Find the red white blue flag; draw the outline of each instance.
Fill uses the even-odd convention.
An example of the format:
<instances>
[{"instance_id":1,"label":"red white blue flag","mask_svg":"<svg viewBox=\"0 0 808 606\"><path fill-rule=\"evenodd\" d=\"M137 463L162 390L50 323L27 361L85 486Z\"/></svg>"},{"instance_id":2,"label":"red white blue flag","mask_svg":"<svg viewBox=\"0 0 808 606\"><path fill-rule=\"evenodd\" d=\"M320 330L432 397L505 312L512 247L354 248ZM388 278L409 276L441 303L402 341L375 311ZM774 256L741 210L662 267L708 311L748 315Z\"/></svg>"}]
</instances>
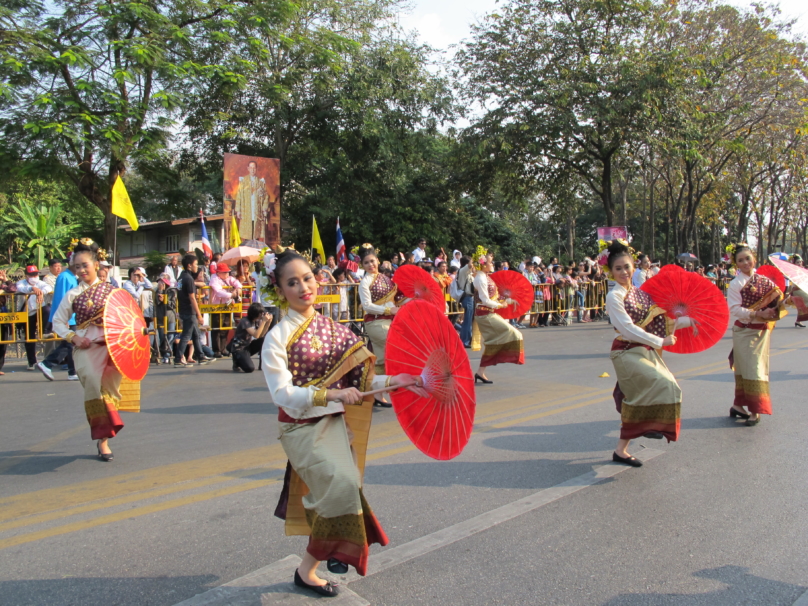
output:
<instances>
[{"instance_id":1,"label":"red white blue flag","mask_svg":"<svg viewBox=\"0 0 808 606\"><path fill-rule=\"evenodd\" d=\"M204 211L200 210L201 226L201 236L203 252L209 259L212 259L213 253L206 228L203 212Z\"/></svg>"},{"instance_id":2,"label":"red white blue flag","mask_svg":"<svg viewBox=\"0 0 808 606\"><path fill-rule=\"evenodd\" d=\"M339 218L337 219L336 234L337 245L336 249L337 257L337 263L347 260L346 248L343 236L341 231L339 222Z\"/></svg>"}]
</instances>

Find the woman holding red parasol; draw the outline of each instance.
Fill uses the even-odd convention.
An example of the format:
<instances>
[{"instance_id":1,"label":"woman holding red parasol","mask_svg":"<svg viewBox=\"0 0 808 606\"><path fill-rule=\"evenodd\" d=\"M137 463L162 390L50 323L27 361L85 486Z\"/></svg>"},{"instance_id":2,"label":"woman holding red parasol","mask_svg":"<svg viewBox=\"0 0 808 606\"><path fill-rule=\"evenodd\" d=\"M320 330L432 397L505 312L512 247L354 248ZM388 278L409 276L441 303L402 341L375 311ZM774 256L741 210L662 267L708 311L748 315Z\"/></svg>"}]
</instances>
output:
<instances>
[{"instance_id":1,"label":"woman holding red parasol","mask_svg":"<svg viewBox=\"0 0 808 606\"><path fill-rule=\"evenodd\" d=\"M732 262L737 268L737 274L728 287L727 300L731 316L735 321L732 328L733 348L730 354L730 364L735 372L735 399L729 417L746 419L746 426L753 426L759 423L761 414L773 414L769 392L769 353L771 333L775 322L783 316L783 294L772 280L755 271L756 258L754 253L746 243L737 243L726 247Z\"/></svg>"},{"instance_id":2,"label":"woman holding red parasol","mask_svg":"<svg viewBox=\"0 0 808 606\"><path fill-rule=\"evenodd\" d=\"M366 574L370 543L387 545L388 539L362 494L362 477L356 461L364 461L364 449L354 447L358 443L366 445L370 419L362 426L349 426L348 413L373 411L363 404L363 390L403 387L426 397L426 391L414 385L419 381L407 373L396 376L374 375L374 357L348 328L314 311L318 285L309 263L292 249L278 256L266 295L277 298L278 305L288 308L288 314L267 334L262 351L263 371L273 401L279 410L280 441L289 460L283 493L275 514L286 520L286 534L306 534L310 537L306 553L295 573L294 583L324 596L334 596L339 592L336 587L315 574L320 561L329 560L329 570L345 572L349 563L362 575Z\"/></svg>"},{"instance_id":3,"label":"woman holding red parasol","mask_svg":"<svg viewBox=\"0 0 808 606\"><path fill-rule=\"evenodd\" d=\"M649 294L633 286L634 262L632 251L625 241L615 240L608 243L602 242L599 263L606 264L616 284L606 297L606 310L618 335L612 344L611 357L616 373L615 402L622 421L620 436L612 461L640 468L643 463L626 451L632 438L646 437L676 441L679 433L682 394L676 380L663 361L659 352L662 347L674 345L677 339L671 332L676 328L692 326L690 319L685 316L672 320L666 317L666 311L655 305Z\"/></svg>"},{"instance_id":4,"label":"woman holding red parasol","mask_svg":"<svg viewBox=\"0 0 808 606\"><path fill-rule=\"evenodd\" d=\"M472 341L472 350L477 351L481 348L480 339L481 334L484 348L478 371L475 375L475 382L480 381L486 384L492 383L485 374L486 367L502 363L524 364L524 346L522 334L496 311L516 303L509 298L500 300L496 284L487 274L494 272L493 259L482 246L478 246L472 260L476 273L473 283L475 291L474 297L475 303L474 333Z\"/></svg>"},{"instance_id":5,"label":"woman holding red parasol","mask_svg":"<svg viewBox=\"0 0 808 606\"><path fill-rule=\"evenodd\" d=\"M371 245L366 243L359 248L359 255L365 274L361 280L359 287L359 294L364 313L364 325L372 346L373 353L376 357L375 372L382 375L385 371L385 350L388 333L394 316L399 309L396 303L401 297L396 286L391 279L379 271L379 262L376 250ZM392 404L376 399L375 405L390 408Z\"/></svg>"},{"instance_id":6,"label":"woman holding red parasol","mask_svg":"<svg viewBox=\"0 0 808 606\"><path fill-rule=\"evenodd\" d=\"M99 265L97 244L85 237L74 248L70 264L80 284L67 292L55 314L53 321L54 332L73 345L73 358L76 371L84 389L85 412L90 426L92 439L97 440L98 457L104 461L112 461L113 455L107 441L116 435L124 425L118 412L121 396L119 389L121 384L122 376L112 360L104 339L103 317L107 300L115 289L109 282L101 282L97 276ZM76 331L71 331L69 327L71 316L75 313Z\"/></svg>"}]
</instances>

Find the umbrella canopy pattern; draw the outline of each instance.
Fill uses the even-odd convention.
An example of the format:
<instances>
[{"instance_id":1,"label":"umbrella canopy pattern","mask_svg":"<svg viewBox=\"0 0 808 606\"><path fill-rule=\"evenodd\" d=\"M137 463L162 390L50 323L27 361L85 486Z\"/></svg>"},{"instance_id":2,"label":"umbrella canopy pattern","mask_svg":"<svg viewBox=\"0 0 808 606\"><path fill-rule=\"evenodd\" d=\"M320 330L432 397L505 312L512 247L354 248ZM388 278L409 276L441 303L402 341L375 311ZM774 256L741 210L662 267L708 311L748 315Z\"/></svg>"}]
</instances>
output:
<instances>
[{"instance_id":1,"label":"umbrella canopy pattern","mask_svg":"<svg viewBox=\"0 0 808 606\"><path fill-rule=\"evenodd\" d=\"M415 265L405 265L400 267L394 274L392 279L402 294L409 299L419 299L427 302L435 306L442 314L445 310L445 299L443 291L438 284L427 271Z\"/></svg>"},{"instance_id":2,"label":"umbrella canopy pattern","mask_svg":"<svg viewBox=\"0 0 808 606\"><path fill-rule=\"evenodd\" d=\"M146 329L146 323L139 307L131 295L123 289L114 289L107 300L104 312L104 331L106 344L112 361L123 376L134 381L141 381L148 371L150 360L150 348L149 339Z\"/></svg>"},{"instance_id":3,"label":"umbrella canopy pattern","mask_svg":"<svg viewBox=\"0 0 808 606\"><path fill-rule=\"evenodd\" d=\"M461 453L471 436L476 408L476 398L473 375L467 354L457 332L442 311L425 301L413 299L397 313L389 331L386 347L386 372L391 375L406 373L421 377L429 397L425 398L405 389L399 389L391 394L395 412L402 429L415 446L426 455L439 460L452 459Z\"/></svg>"},{"instance_id":4,"label":"umbrella canopy pattern","mask_svg":"<svg viewBox=\"0 0 808 606\"><path fill-rule=\"evenodd\" d=\"M260 256L260 250L255 248L244 246L239 246L229 250L223 254L221 261L226 263L231 261L234 262L243 259L247 259L250 263L257 261Z\"/></svg>"},{"instance_id":5,"label":"umbrella canopy pattern","mask_svg":"<svg viewBox=\"0 0 808 606\"><path fill-rule=\"evenodd\" d=\"M780 259L769 256L769 258L776 268L780 270L791 282L803 291L808 292L808 271L804 268Z\"/></svg>"},{"instance_id":6,"label":"umbrella canopy pattern","mask_svg":"<svg viewBox=\"0 0 808 606\"><path fill-rule=\"evenodd\" d=\"M679 271L660 272L642 285L641 289L648 293L657 305L666 310L668 317L672 319L683 316L689 317L697 323L695 327L676 330L677 343L664 349L673 353L695 353L706 350L716 344L725 334L729 321L729 309L722 293L713 282L693 272Z\"/></svg>"},{"instance_id":7,"label":"umbrella canopy pattern","mask_svg":"<svg viewBox=\"0 0 808 606\"><path fill-rule=\"evenodd\" d=\"M529 281L522 274L518 272L508 270L491 273L488 277L496 284L498 293L501 299L505 299L509 298L515 301L516 305L509 305L495 311L502 317L507 320L518 318L527 313L532 306L535 297L533 288Z\"/></svg>"}]
</instances>

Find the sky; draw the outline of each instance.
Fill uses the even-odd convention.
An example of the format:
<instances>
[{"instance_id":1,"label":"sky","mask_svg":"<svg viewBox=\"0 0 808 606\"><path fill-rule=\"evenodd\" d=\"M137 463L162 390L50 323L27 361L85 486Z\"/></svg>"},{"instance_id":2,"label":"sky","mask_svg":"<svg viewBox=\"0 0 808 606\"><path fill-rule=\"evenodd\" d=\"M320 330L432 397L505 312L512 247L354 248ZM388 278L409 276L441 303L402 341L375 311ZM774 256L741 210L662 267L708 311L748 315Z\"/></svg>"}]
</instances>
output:
<instances>
[{"instance_id":1,"label":"sky","mask_svg":"<svg viewBox=\"0 0 808 606\"><path fill-rule=\"evenodd\" d=\"M496 0L411 0L412 9L400 15L400 23L406 30L417 31L421 41L439 49L447 49L451 44L455 44L470 36L470 25L498 7ZM782 0L779 3L783 16L799 19L796 30L808 37L808 2L804 0ZM727 0L727 3L740 7L748 7L752 2L737 0Z\"/></svg>"}]
</instances>

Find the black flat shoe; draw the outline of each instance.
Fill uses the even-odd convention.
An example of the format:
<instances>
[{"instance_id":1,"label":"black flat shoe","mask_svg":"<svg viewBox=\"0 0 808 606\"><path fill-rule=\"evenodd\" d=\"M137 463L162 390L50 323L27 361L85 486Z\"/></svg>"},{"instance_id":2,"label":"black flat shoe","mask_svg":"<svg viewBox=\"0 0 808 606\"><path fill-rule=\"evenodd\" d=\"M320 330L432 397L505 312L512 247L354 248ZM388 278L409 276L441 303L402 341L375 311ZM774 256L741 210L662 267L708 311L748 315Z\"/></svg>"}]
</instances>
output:
<instances>
[{"instance_id":1,"label":"black flat shoe","mask_svg":"<svg viewBox=\"0 0 808 606\"><path fill-rule=\"evenodd\" d=\"M104 462L108 462L113 460L113 453L111 452L107 454L108 453L102 453L100 449L100 439L97 443L98 458Z\"/></svg>"},{"instance_id":2,"label":"black flat shoe","mask_svg":"<svg viewBox=\"0 0 808 606\"><path fill-rule=\"evenodd\" d=\"M375 399L374 402L374 406L376 406L384 408L390 408L392 407L392 403L385 402Z\"/></svg>"},{"instance_id":3,"label":"black flat shoe","mask_svg":"<svg viewBox=\"0 0 808 606\"><path fill-rule=\"evenodd\" d=\"M483 383L484 384L493 384L493 381L482 378L482 377L475 373L475 384L479 381Z\"/></svg>"},{"instance_id":4,"label":"black flat shoe","mask_svg":"<svg viewBox=\"0 0 808 606\"><path fill-rule=\"evenodd\" d=\"M806 326L799 322L795 322L795 327L801 328L805 328Z\"/></svg>"},{"instance_id":5,"label":"black flat shoe","mask_svg":"<svg viewBox=\"0 0 808 606\"><path fill-rule=\"evenodd\" d=\"M334 558L329 558L327 562L327 569L331 572L335 574L345 574L349 571L349 565Z\"/></svg>"},{"instance_id":6,"label":"black flat shoe","mask_svg":"<svg viewBox=\"0 0 808 606\"><path fill-rule=\"evenodd\" d=\"M304 582L296 569L294 577L294 584L299 587L308 589L319 595L326 597L335 597L340 594L337 586L327 581L325 585L322 586L310 585Z\"/></svg>"},{"instance_id":7,"label":"black flat shoe","mask_svg":"<svg viewBox=\"0 0 808 606\"><path fill-rule=\"evenodd\" d=\"M731 407L729 412L729 416L734 419L734 418L749 419L750 415L746 413L741 412L737 410L733 407Z\"/></svg>"},{"instance_id":8,"label":"black flat shoe","mask_svg":"<svg viewBox=\"0 0 808 606\"><path fill-rule=\"evenodd\" d=\"M643 434L643 437L651 439L660 439L664 438L664 435L660 432L654 431L650 431Z\"/></svg>"},{"instance_id":9,"label":"black flat shoe","mask_svg":"<svg viewBox=\"0 0 808 606\"><path fill-rule=\"evenodd\" d=\"M745 420L745 425L750 427L753 426L757 425L760 421L760 416L759 416L755 419L747 418L746 422Z\"/></svg>"},{"instance_id":10,"label":"black flat shoe","mask_svg":"<svg viewBox=\"0 0 808 606\"><path fill-rule=\"evenodd\" d=\"M644 464L640 460L633 456L625 457L620 457L617 453L613 452L613 461L619 463L625 464L634 467L640 467Z\"/></svg>"}]
</instances>

